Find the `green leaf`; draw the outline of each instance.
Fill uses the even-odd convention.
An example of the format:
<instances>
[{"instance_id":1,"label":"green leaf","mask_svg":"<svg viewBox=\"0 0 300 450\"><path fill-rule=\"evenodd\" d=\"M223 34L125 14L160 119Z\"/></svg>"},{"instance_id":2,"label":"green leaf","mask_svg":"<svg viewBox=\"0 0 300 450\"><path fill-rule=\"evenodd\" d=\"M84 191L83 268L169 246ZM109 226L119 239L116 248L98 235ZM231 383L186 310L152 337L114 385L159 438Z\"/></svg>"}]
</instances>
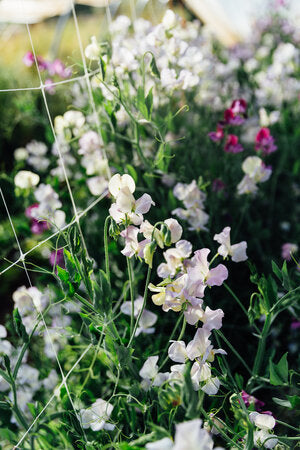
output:
<instances>
[{"instance_id":1,"label":"green leaf","mask_svg":"<svg viewBox=\"0 0 300 450\"><path fill-rule=\"evenodd\" d=\"M151 118L153 106L153 91L152 93L153 88L151 88L148 93L145 99L145 103L147 108L147 117L150 121Z\"/></svg>"},{"instance_id":2,"label":"green leaf","mask_svg":"<svg viewBox=\"0 0 300 450\"><path fill-rule=\"evenodd\" d=\"M155 77L160 78L160 73L157 67L156 61L154 55L152 55L152 58L150 63L150 67L152 75L157 76Z\"/></svg>"},{"instance_id":3,"label":"green leaf","mask_svg":"<svg viewBox=\"0 0 300 450\"><path fill-rule=\"evenodd\" d=\"M11 405L8 402L4 401L0 401L0 410L9 410L11 409Z\"/></svg>"},{"instance_id":4,"label":"green leaf","mask_svg":"<svg viewBox=\"0 0 300 450\"><path fill-rule=\"evenodd\" d=\"M138 181L138 177L137 173L135 169L132 165L128 164L126 164L126 168L128 172L134 180L136 184Z\"/></svg>"},{"instance_id":5,"label":"green leaf","mask_svg":"<svg viewBox=\"0 0 300 450\"><path fill-rule=\"evenodd\" d=\"M186 366L184 373L183 399L183 402L185 406L186 410L186 417L190 419L196 418L198 414L197 410L197 406L198 398L192 384L191 375L190 376L191 369L191 365L189 362Z\"/></svg>"},{"instance_id":6,"label":"green leaf","mask_svg":"<svg viewBox=\"0 0 300 450\"><path fill-rule=\"evenodd\" d=\"M300 396L295 395L291 396L288 395L287 397L290 403L291 403L291 407L294 409L300 410Z\"/></svg>"},{"instance_id":7,"label":"green leaf","mask_svg":"<svg viewBox=\"0 0 300 450\"><path fill-rule=\"evenodd\" d=\"M23 324L22 319L17 308L15 308L13 312L13 322L15 330L19 337L22 338L22 339L24 343L28 343L29 341L29 337Z\"/></svg>"},{"instance_id":8,"label":"green leaf","mask_svg":"<svg viewBox=\"0 0 300 450\"><path fill-rule=\"evenodd\" d=\"M290 408L291 408L291 402L287 400L282 399L274 397L272 399L274 402L275 403L283 407Z\"/></svg>"},{"instance_id":9,"label":"green leaf","mask_svg":"<svg viewBox=\"0 0 300 450\"><path fill-rule=\"evenodd\" d=\"M281 271L277 265L273 260L272 262L272 269L274 273L280 281L281 283L282 281L282 276Z\"/></svg>"},{"instance_id":10,"label":"green leaf","mask_svg":"<svg viewBox=\"0 0 300 450\"><path fill-rule=\"evenodd\" d=\"M277 364L274 364L270 359L270 383L275 386L285 385L288 381L288 369L287 354L289 353L285 353Z\"/></svg>"},{"instance_id":11,"label":"green leaf","mask_svg":"<svg viewBox=\"0 0 300 450\"><path fill-rule=\"evenodd\" d=\"M281 272L282 274L283 281L283 285L286 290L290 290L290 281L288 272L287 265L286 261L284 261Z\"/></svg>"},{"instance_id":12,"label":"green leaf","mask_svg":"<svg viewBox=\"0 0 300 450\"><path fill-rule=\"evenodd\" d=\"M139 85L137 92L137 107L138 109L147 120L148 118L148 109L147 109L145 97L144 93L144 89L140 86Z\"/></svg>"},{"instance_id":13,"label":"green leaf","mask_svg":"<svg viewBox=\"0 0 300 450\"><path fill-rule=\"evenodd\" d=\"M102 57L100 55L100 67L101 71L102 79L105 80L106 71L106 67L107 67L106 63Z\"/></svg>"}]
</instances>

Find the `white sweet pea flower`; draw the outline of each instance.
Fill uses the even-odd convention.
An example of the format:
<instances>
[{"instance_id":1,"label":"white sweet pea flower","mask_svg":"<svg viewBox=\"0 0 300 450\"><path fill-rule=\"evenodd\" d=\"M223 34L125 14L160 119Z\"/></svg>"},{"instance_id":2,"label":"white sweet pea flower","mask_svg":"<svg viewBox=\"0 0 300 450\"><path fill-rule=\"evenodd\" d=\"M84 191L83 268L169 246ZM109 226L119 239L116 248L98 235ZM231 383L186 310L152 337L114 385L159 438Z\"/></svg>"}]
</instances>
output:
<instances>
[{"instance_id":1,"label":"white sweet pea flower","mask_svg":"<svg viewBox=\"0 0 300 450\"><path fill-rule=\"evenodd\" d=\"M95 36L92 36L91 38L91 42L85 49L85 55L87 59L92 60L99 60L100 51L100 47Z\"/></svg>"},{"instance_id":2,"label":"white sweet pea flower","mask_svg":"<svg viewBox=\"0 0 300 450\"><path fill-rule=\"evenodd\" d=\"M0 338L2 339L6 337L7 336L7 332L6 328L2 325L0 325Z\"/></svg>"},{"instance_id":3,"label":"white sweet pea flower","mask_svg":"<svg viewBox=\"0 0 300 450\"><path fill-rule=\"evenodd\" d=\"M262 445L263 447L264 448L271 449L275 447L277 445L278 441L276 435L274 435L264 430L254 431L254 445L260 448Z\"/></svg>"},{"instance_id":4,"label":"white sweet pea flower","mask_svg":"<svg viewBox=\"0 0 300 450\"><path fill-rule=\"evenodd\" d=\"M158 371L158 367L157 363L159 358L158 356L150 356L152 357L148 357L143 366L139 372L139 374L143 380L141 384L143 388L143 389L148 390L151 385L156 386L160 386L163 382L167 380L169 376L169 373L159 373Z\"/></svg>"},{"instance_id":5,"label":"white sweet pea flower","mask_svg":"<svg viewBox=\"0 0 300 450\"><path fill-rule=\"evenodd\" d=\"M237 188L238 195L256 193L258 189L257 184L247 175L246 174L238 185Z\"/></svg>"},{"instance_id":6,"label":"white sweet pea flower","mask_svg":"<svg viewBox=\"0 0 300 450\"><path fill-rule=\"evenodd\" d=\"M110 180L108 186L109 192L110 192L112 196L116 198L118 195L120 190L124 188L127 188L131 194L134 193L135 189L135 183L133 179L130 175L125 174L121 176L120 174L115 174Z\"/></svg>"},{"instance_id":7,"label":"white sweet pea flower","mask_svg":"<svg viewBox=\"0 0 300 450\"><path fill-rule=\"evenodd\" d=\"M242 169L246 175L248 175L255 183L264 182L268 180L273 170L267 167L266 167L262 160L259 157L255 156L248 156L244 161L242 165Z\"/></svg>"},{"instance_id":8,"label":"white sweet pea flower","mask_svg":"<svg viewBox=\"0 0 300 450\"><path fill-rule=\"evenodd\" d=\"M182 231L183 231L181 226L176 219L170 218L168 220L167 218L164 222L168 227L171 233L171 243L175 243L180 240L180 239L182 235Z\"/></svg>"},{"instance_id":9,"label":"white sweet pea flower","mask_svg":"<svg viewBox=\"0 0 300 450\"><path fill-rule=\"evenodd\" d=\"M185 363L185 362L188 358L186 347L184 341L174 341L171 345L168 350L168 355L171 360L175 362L181 363Z\"/></svg>"},{"instance_id":10,"label":"white sweet pea flower","mask_svg":"<svg viewBox=\"0 0 300 450\"><path fill-rule=\"evenodd\" d=\"M40 179L39 175L36 174L30 171L25 170L21 170L15 175L14 182L16 186L22 189L28 189L34 187L38 185Z\"/></svg>"},{"instance_id":11,"label":"white sweet pea flower","mask_svg":"<svg viewBox=\"0 0 300 450\"><path fill-rule=\"evenodd\" d=\"M98 196L102 195L107 188L108 184L108 183L105 177L101 176L96 176L87 179L87 185L92 195L97 196Z\"/></svg>"},{"instance_id":12,"label":"white sweet pea flower","mask_svg":"<svg viewBox=\"0 0 300 450\"><path fill-rule=\"evenodd\" d=\"M162 439L161 440L149 443L146 444L145 448L148 450L172 450L173 448L173 441L169 438L166 437Z\"/></svg>"},{"instance_id":13,"label":"white sweet pea flower","mask_svg":"<svg viewBox=\"0 0 300 450\"><path fill-rule=\"evenodd\" d=\"M192 245L189 241L181 240L176 243L175 248L168 249L163 253L166 263L162 263L158 266L157 273L160 278L174 277L178 269L182 268L184 259L188 258L192 251Z\"/></svg>"},{"instance_id":14,"label":"white sweet pea flower","mask_svg":"<svg viewBox=\"0 0 300 450\"><path fill-rule=\"evenodd\" d=\"M83 429L91 428L94 431L98 431L104 429L110 430L114 429L114 425L107 423L113 410L113 405L100 398L93 403L89 409L80 409L80 415Z\"/></svg>"},{"instance_id":15,"label":"white sweet pea flower","mask_svg":"<svg viewBox=\"0 0 300 450\"><path fill-rule=\"evenodd\" d=\"M274 417L268 414L263 414L256 412L250 412L249 417L250 421L254 423L258 428L265 430L270 430L274 428L276 423Z\"/></svg>"},{"instance_id":16,"label":"white sweet pea flower","mask_svg":"<svg viewBox=\"0 0 300 450\"><path fill-rule=\"evenodd\" d=\"M26 148L21 147L16 149L15 149L14 153L14 157L16 161L22 161L26 160L28 156L28 152Z\"/></svg>"},{"instance_id":17,"label":"white sweet pea flower","mask_svg":"<svg viewBox=\"0 0 300 450\"><path fill-rule=\"evenodd\" d=\"M232 256L232 261L237 262L245 261L247 258L246 252L247 244L245 240L237 244L231 245L230 239L230 235L231 227L225 227L221 233L215 235L213 239L217 241L221 245L218 249L218 253L225 258L228 256Z\"/></svg>"},{"instance_id":18,"label":"white sweet pea flower","mask_svg":"<svg viewBox=\"0 0 300 450\"><path fill-rule=\"evenodd\" d=\"M163 17L162 22L163 26L168 30L175 27L177 23L178 20L175 13L170 9L168 9L165 13Z\"/></svg>"},{"instance_id":19,"label":"white sweet pea flower","mask_svg":"<svg viewBox=\"0 0 300 450\"><path fill-rule=\"evenodd\" d=\"M136 331L135 336L137 336L141 333L150 334L154 333L155 329L153 326L157 320L157 315L150 311L145 308L139 320L139 325ZM143 296L139 296L134 302L134 317L137 317L142 308L143 302ZM132 302L128 301L123 303L121 307L121 311L125 314L130 316L132 307L131 303Z\"/></svg>"}]
</instances>

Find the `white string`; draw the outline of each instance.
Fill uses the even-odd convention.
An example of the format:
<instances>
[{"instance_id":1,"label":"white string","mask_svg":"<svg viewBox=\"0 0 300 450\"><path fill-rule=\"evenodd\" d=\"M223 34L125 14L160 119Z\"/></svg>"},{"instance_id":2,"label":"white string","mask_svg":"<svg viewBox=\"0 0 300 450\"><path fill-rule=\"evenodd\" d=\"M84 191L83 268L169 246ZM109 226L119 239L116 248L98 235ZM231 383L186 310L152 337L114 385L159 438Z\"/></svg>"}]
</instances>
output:
<instances>
[{"instance_id":1,"label":"white string","mask_svg":"<svg viewBox=\"0 0 300 450\"><path fill-rule=\"evenodd\" d=\"M69 228L77 222L76 219L74 219L63 227L54 233L52 235L41 241L36 245L23 254L24 258L35 250L40 247L44 244L63 231L67 230ZM105 190L102 194L101 196L100 196L89 205L85 210L78 214L78 219L82 218L86 213L92 209L108 194L108 190ZM21 261L21 257L16 260L7 267L0 272L0 276L9 270L16 265Z\"/></svg>"},{"instance_id":2,"label":"white string","mask_svg":"<svg viewBox=\"0 0 300 450\"><path fill-rule=\"evenodd\" d=\"M99 118L97 112L95 103L92 90L92 86L90 80L89 74L87 68L86 60L83 48L81 36L76 13L74 2L74 0L72 0L71 8L74 21L75 28L80 51L82 61L84 70L86 83L88 91L89 99L93 114L93 118L95 122L97 129L99 137L102 141L101 152L103 158L108 162L106 152L103 143L100 124ZM106 164L107 176L109 179L111 176L110 169L108 163Z\"/></svg>"},{"instance_id":3,"label":"white string","mask_svg":"<svg viewBox=\"0 0 300 450\"><path fill-rule=\"evenodd\" d=\"M78 218L78 214L73 195L70 185L66 170L62 153L60 149L60 144L57 137L53 124L48 105L45 93L45 87L43 83L40 70L36 56L35 48L34 47L29 25L27 22L26 26L32 50L39 79L41 86L41 90L44 104L50 125L51 129L59 156L62 167L63 172L71 202L75 218L83 245L87 254L88 253L85 241L80 225Z\"/></svg>"},{"instance_id":4,"label":"white string","mask_svg":"<svg viewBox=\"0 0 300 450\"><path fill-rule=\"evenodd\" d=\"M52 338L49 332L42 310L38 308L34 302L33 303L35 308L38 314L40 314L42 321L44 326L56 360L61 374L63 383L66 389L69 399L79 423L81 423L74 404L69 391L66 381L66 379L55 349ZM12 221L11 216L2 190L0 187L0 193L7 213L9 220L11 226L18 246L20 254L20 259L22 262L30 287L33 287L26 265L23 252L22 251L18 237L16 233L14 225ZM85 439L86 439L85 433L82 428Z\"/></svg>"},{"instance_id":5,"label":"white string","mask_svg":"<svg viewBox=\"0 0 300 450\"><path fill-rule=\"evenodd\" d=\"M59 86L60 85L82 80L86 78L86 74L77 77L74 77L59 81L51 83L51 87ZM4 89L0 89L0 93L11 92L20 91L41 90L41 85L36 87L15 88ZM92 77L100 72L100 69L97 69L93 71L89 73L88 72L88 77ZM43 87L49 87L49 85L45 85L41 83Z\"/></svg>"},{"instance_id":6,"label":"white string","mask_svg":"<svg viewBox=\"0 0 300 450\"><path fill-rule=\"evenodd\" d=\"M52 401L56 395L56 392L61 389L61 388L64 384L63 380L58 387L56 389L54 393L50 398L46 404L31 424L22 437L13 449L17 449L19 445L23 442L24 439L35 424L38 420L40 416L44 413L49 405ZM81 360L90 349L92 346L92 344L89 344L88 346L78 359L74 364L66 375L65 380L69 379L68 378L79 363Z\"/></svg>"}]
</instances>

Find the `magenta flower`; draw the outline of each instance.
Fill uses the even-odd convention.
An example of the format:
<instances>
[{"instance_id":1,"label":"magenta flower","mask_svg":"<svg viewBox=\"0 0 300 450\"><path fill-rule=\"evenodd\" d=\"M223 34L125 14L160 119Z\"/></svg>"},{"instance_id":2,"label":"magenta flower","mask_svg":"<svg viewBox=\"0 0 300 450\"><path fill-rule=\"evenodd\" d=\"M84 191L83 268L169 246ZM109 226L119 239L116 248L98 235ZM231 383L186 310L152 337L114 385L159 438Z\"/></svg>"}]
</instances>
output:
<instances>
[{"instance_id":1,"label":"magenta flower","mask_svg":"<svg viewBox=\"0 0 300 450\"><path fill-rule=\"evenodd\" d=\"M63 252L63 248L61 248L51 252L49 259L51 266L58 265L63 268L65 267Z\"/></svg>"},{"instance_id":2,"label":"magenta flower","mask_svg":"<svg viewBox=\"0 0 300 450\"><path fill-rule=\"evenodd\" d=\"M49 225L47 221L35 219L33 211L39 207L39 203L35 203L25 209L25 216L31 220L31 232L34 234L38 235L43 233L44 231L49 229Z\"/></svg>"},{"instance_id":3,"label":"magenta flower","mask_svg":"<svg viewBox=\"0 0 300 450\"><path fill-rule=\"evenodd\" d=\"M256 411L261 411L262 407L266 404L264 402L260 400L255 397L248 394L243 390L242 389L241 395L246 407L249 407L252 403L254 406ZM265 412L263 413L268 413L266 412Z\"/></svg>"},{"instance_id":4,"label":"magenta flower","mask_svg":"<svg viewBox=\"0 0 300 450\"><path fill-rule=\"evenodd\" d=\"M296 320L298 319L293 318L290 326L291 330L296 330L300 328L300 321Z\"/></svg>"},{"instance_id":5,"label":"magenta flower","mask_svg":"<svg viewBox=\"0 0 300 450\"><path fill-rule=\"evenodd\" d=\"M242 115L246 114L247 106L247 102L243 99L242 98L233 101L231 107L232 112L236 115Z\"/></svg>"},{"instance_id":6,"label":"magenta flower","mask_svg":"<svg viewBox=\"0 0 300 450\"><path fill-rule=\"evenodd\" d=\"M216 142L221 140L222 138L223 140L224 134L223 128L219 123L216 131L210 132L209 131L208 135L212 141Z\"/></svg>"},{"instance_id":7,"label":"magenta flower","mask_svg":"<svg viewBox=\"0 0 300 450\"><path fill-rule=\"evenodd\" d=\"M255 150L258 151L262 151L263 155L267 155L277 150L277 146L274 143L274 138L271 136L270 131L268 128L261 128L257 134L255 140Z\"/></svg>"},{"instance_id":8,"label":"magenta flower","mask_svg":"<svg viewBox=\"0 0 300 450\"><path fill-rule=\"evenodd\" d=\"M67 68L66 67L63 62L59 59L55 59L53 62L48 64L48 71L50 76L58 75L61 78L68 78L70 77L72 73L71 69Z\"/></svg>"},{"instance_id":9,"label":"magenta flower","mask_svg":"<svg viewBox=\"0 0 300 450\"><path fill-rule=\"evenodd\" d=\"M27 67L31 67L34 63L34 56L32 52L30 51L29 51L24 55L23 60L23 62Z\"/></svg>"},{"instance_id":10,"label":"magenta flower","mask_svg":"<svg viewBox=\"0 0 300 450\"><path fill-rule=\"evenodd\" d=\"M243 124L245 120L241 115L237 114L235 114L232 108L228 108L230 109L226 109L224 113L224 118L225 124L230 125L238 125L236 126Z\"/></svg>"},{"instance_id":11,"label":"magenta flower","mask_svg":"<svg viewBox=\"0 0 300 450\"><path fill-rule=\"evenodd\" d=\"M235 135L229 134L227 137L226 143L224 148L225 152L230 153L239 153L243 151L244 150L242 146L238 141L238 137Z\"/></svg>"}]
</instances>

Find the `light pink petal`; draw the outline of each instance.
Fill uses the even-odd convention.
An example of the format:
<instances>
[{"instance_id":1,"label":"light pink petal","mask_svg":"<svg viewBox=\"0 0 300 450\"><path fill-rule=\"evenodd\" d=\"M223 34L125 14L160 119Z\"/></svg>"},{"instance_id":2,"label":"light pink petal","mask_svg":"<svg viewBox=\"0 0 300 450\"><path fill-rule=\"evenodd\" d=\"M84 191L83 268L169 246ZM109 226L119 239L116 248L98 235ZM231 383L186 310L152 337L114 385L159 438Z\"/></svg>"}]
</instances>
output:
<instances>
[{"instance_id":1,"label":"light pink petal","mask_svg":"<svg viewBox=\"0 0 300 450\"><path fill-rule=\"evenodd\" d=\"M248 259L246 252L247 247L247 243L246 241L242 241L241 243L235 244L231 246L232 260L232 261L237 262L239 262L244 261Z\"/></svg>"},{"instance_id":2,"label":"light pink petal","mask_svg":"<svg viewBox=\"0 0 300 450\"><path fill-rule=\"evenodd\" d=\"M207 278L207 285L212 286L216 285L217 286L221 286L223 283L228 277L228 271L226 267L222 264L220 264L215 268L211 269Z\"/></svg>"},{"instance_id":3,"label":"light pink petal","mask_svg":"<svg viewBox=\"0 0 300 450\"><path fill-rule=\"evenodd\" d=\"M148 212L150 210L151 206L151 205L155 205L150 195L145 193L136 201L135 210L136 213L139 214L144 214Z\"/></svg>"}]
</instances>

